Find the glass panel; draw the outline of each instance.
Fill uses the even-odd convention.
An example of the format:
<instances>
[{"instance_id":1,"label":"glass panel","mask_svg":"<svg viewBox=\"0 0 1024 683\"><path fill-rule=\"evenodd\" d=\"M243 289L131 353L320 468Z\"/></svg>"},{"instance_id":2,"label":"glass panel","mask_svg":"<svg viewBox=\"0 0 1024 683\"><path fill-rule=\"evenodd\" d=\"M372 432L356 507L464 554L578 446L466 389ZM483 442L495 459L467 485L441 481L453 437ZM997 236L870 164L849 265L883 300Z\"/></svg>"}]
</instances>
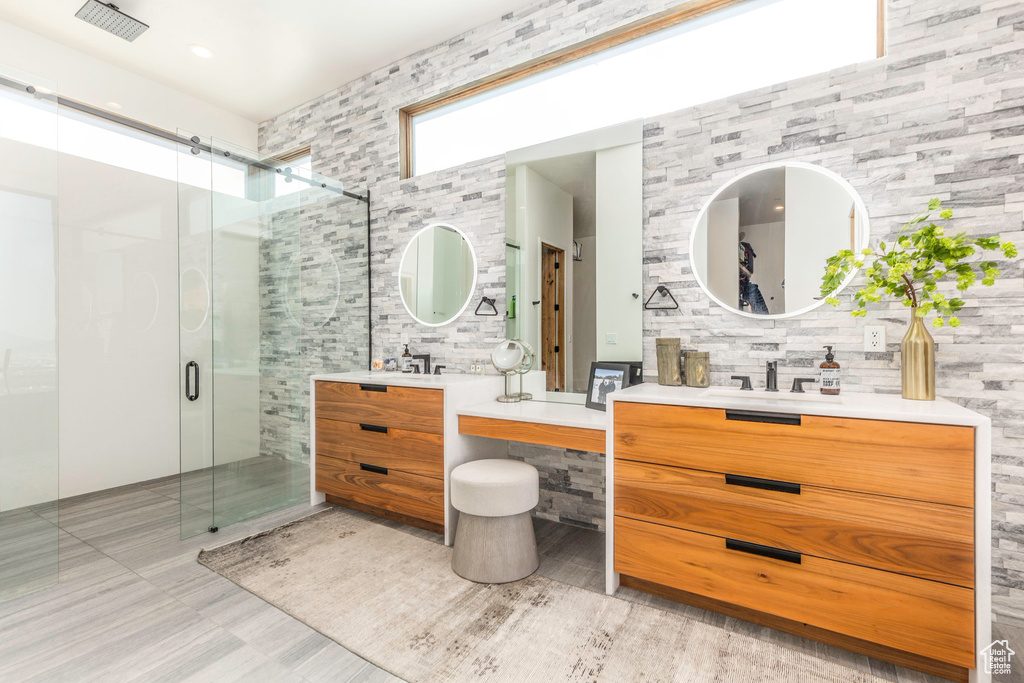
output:
<instances>
[{"instance_id":1,"label":"glass panel","mask_svg":"<svg viewBox=\"0 0 1024 683\"><path fill-rule=\"evenodd\" d=\"M182 539L205 532L213 525L214 496L213 465L213 405L212 401L213 335L211 278L213 273L212 230L211 155L197 146L179 145L177 151L178 193L179 374L180 380L180 531ZM193 139L192 133L177 131L182 138Z\"/></svg>"},{"instance_id":2,"label":"glass panel","mask_svg":"<svg viewBox=\"0 0 1024 683\"><path fill-rule=\"evenodd\" d=\"M201 179L200 164L209 170L207 187L190 186L186 177L181 181L182 365L198 358L203 376L197 401L182 397L182 535L189 535L242 521L282 507L309 500L309 376L315 372L363 369L369 366L368 332L367 204L344 195L341 183L310 173L309 163L281 163L271 159L257 160L254 153L212 139L212 157L201 149L195 156L186 145L179 169Z\"/></svg>"},{"instance_id":3,"label":"glass panel","mask_svg":"<svg viewBox=\"0 0 1024 683\"><path fill-rule=\"evenodd\" d=\"M619 46L419 116L413 119L414 173L418 175L589 130L656 115L877 57L877 0L822 1L818 0L752 0Z\"/></svg>"},{"instance_id":4,"label":"glass panel","mask_svg":"<svg viewBox=\"0 0 1024 683\"><path fill-rule=\"evenodd\" d=\"M58 398L56 342L56 246L58 178L56 84L0 64L0 601L55 583L58 577Z\"/></svg>"}]
</instances>

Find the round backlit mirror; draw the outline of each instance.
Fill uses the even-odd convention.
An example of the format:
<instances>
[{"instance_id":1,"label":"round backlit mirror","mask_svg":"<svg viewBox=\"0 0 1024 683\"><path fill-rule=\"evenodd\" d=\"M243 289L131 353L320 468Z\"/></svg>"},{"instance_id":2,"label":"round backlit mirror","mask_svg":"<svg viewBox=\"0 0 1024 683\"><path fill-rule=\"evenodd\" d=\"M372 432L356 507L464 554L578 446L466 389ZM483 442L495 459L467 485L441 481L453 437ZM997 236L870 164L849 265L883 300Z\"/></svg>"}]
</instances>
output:
<instances>
[{"instance_id":1,"label":"round backlit mirror","mask_svg":"<svg viewBox=\"0 0 1024 683\"><path fill-rule=\"evenodd\" d=\"M792 162L757 167L733 179L717 191L703 207L693 228L690 245L691 265L698 281L709 297L727 309L749 317L780 318L795 316L821 305L820 286L827 258L844 248L858 252L868 244L869 224L864 204L854 189L839 176L819 166Z\"/></svg>"},{"instance_id":2,"label":"round backlit mirror","mask_svg":"<svg viewBox=\"0 0 1024 683\"><path fill-rule=\"evenodd\" d=\"M475 253L468 239L462 231L449 224L437 223L426 226L415 235L405 249L400 266L399 277L401 298L408 312L420 323L430 326L440 326L451 322L460 316L469 304L475 288L477 265Z\"/></svg>"}]
</instances>

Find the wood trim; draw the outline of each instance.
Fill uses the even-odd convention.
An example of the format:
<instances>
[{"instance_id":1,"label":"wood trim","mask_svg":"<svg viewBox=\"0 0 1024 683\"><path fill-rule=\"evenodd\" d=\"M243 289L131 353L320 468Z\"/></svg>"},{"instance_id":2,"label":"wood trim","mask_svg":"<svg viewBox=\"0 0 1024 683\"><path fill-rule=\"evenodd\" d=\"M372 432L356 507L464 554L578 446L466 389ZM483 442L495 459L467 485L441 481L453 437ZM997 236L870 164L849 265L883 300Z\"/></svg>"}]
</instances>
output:
<instances>
[{"instance_id":1,"label":"wood trim","mask_svg":"<svg viewBox=\"0 0 1024 683\"><path fill-rule=\"evenodd\" d=\"M767 613L754 610L625 575L620 575L621 586L765 626L909 668L961 683L968 683L969 677L968 669L893 648L837 633Z\"/></svg>"},{"instance_id":2,"label":"wood trim","mask_svg":"<svg viewBox=\"0 0 1024 683\"><path fill-rule=\"evenodd\" d=\"M606 453L606 436L603 430L564 426L464 415L459 415L459 434L478 436L552 446L599 453Z\"/></svg>"},{"instance_id":3,"label":"wood trim","mask_svg":"<svg viewBox=\"0 0 1024 683\"><path fill-rule=\"evenodd\" d=\"M399 139L401 180L413 177L412 117L417 116L544 72L617 46L742 3L748 0L690 0L670 9L642 18L594 37L498 72L399 109ZM884 0L879 0L878 26L878 57L884 56L885 44Z\"/></svg>"},{"instance_id":4,"label":"wood trim","mask_svg":"<svg viewBox=\"0 0 1024 683\"><path fill-rule=\"evenodd\" d=\"M364 504L327 494L326 502L330 504L344 507L378 517L398 522L440 534L444 533L444 525L427 521L375 506Z\"/></svg>"},{"instance_id":5,"label":"wood trim","mask_svg":"<svg viewBox=\"0 0 1024 683\"><path fill-rule=\"evenodd\" d=\"M886 51L886 0L878 0L877 21L877 58L885 57Z\"/></svg>"}]
</instances>

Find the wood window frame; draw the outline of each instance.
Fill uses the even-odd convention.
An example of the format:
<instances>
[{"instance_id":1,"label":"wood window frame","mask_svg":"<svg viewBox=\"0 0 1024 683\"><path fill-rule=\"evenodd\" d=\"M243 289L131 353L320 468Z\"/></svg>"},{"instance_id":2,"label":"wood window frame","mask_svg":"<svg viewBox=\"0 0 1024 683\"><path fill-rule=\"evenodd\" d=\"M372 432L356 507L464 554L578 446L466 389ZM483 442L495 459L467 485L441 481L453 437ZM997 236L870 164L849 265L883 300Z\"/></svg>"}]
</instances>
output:
<instances>
[{"instance_id":1,"label":"wood window frame","mask_svg":"<svg viewBox=\"0 0 1024 683\"><path fill-rule=\"evenodd\" d=\"M750 0L691 0L668 10L648 16L581 42L498 72L491 75L399 109L399 150L401 179L413 177L413 117L424 114L552 69L640 38L745 2ZM877 56L885 56L885 0L878 0Z\"/></svg>"}]
</instances>

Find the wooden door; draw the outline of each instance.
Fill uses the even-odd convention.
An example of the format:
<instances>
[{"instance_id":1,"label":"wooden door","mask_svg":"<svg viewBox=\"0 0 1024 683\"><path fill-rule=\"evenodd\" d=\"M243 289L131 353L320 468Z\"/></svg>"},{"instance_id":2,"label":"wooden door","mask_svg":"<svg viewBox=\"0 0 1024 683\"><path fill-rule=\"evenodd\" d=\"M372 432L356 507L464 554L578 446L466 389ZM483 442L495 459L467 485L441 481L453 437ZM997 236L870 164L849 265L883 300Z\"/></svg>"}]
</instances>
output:
<instances>
[{"instance_id":1,"label":"wooden door","mask_svg":"<svg viewBox=\"0 0 1024 683\"><path fill-rule=\"evenodd\" d=\"M565 391L565 333L564 322L565 318L564 285L564 250L542 243L541 253L542 257L541 271L542 277L541 298L541 367L546 373L546 387L548 391Z\"/></svg>"}]
</instances>

